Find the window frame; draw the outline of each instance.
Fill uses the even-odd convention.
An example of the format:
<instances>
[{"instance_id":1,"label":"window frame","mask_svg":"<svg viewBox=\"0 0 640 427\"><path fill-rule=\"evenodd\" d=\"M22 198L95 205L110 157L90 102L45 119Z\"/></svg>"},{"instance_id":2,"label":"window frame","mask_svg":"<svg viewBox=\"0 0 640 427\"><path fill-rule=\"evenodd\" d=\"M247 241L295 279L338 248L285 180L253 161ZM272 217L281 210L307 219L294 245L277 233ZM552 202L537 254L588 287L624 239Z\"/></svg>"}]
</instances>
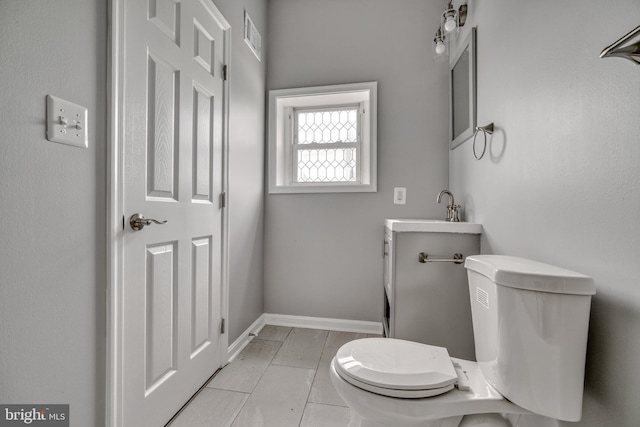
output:
<instances>
[{"instance_id":1,"label":"window frame","mask_svg":"<svg viewBox=\"0 0 640 427\"><path fill-rule=\"evenodd\" d=\"M351 192L377 192L377 82L360 83L275 90L269 91L268 180L269 193L328 193ZM357 105L359 110L359 133L360 145L357 152L357 173L360 181L304 182L296 182L297 162L293 160L296 149L294 140L296 132L294 114L296 110L324 110ZM327 148L324 143L320 143L315 146L325 146L320 148Z\"/></svg>"}]
</instances>

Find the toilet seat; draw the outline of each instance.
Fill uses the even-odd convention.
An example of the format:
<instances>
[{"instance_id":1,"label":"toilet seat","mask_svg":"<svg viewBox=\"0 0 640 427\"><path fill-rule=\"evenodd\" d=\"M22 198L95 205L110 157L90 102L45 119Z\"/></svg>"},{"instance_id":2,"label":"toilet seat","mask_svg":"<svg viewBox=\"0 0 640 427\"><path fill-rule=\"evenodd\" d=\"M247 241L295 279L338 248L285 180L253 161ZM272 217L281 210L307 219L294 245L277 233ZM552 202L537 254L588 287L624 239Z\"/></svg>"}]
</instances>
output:
<instances>
[{"instance_id":1,"label":"toilet seat","mask_svg":"<svg viewBox=\"0 0 640 427\"><path fill-rule=\"evenodd\" d=\"M367 338L349 342L339 349L334 360L335 371L346 381L359 388L386 396L406 398L420 398L436 396L452 390L458 377L446 348L390 338Z\"/></svg>"},{"instance_id":2,"label":"toilet seat","mask_svg":"<svg viewBox=\"0 0 640 427\"><path fill-rule=\"evenodd\" d=\"M452 362L460 365L463 371L467 373L470 381L470 389L466 392L455 387L450 391L437 396L421 399L412 399L392 397L369 391L353 385L337 372L335 357L329 368L330 380L338 394L352 411L356 421L361 420L371 421L386 426L407 426L440 427L459 424L443 424L443 420L448 420L470 414L502 413L509 414L526 414L531 413L508 400L486 381L478 362L452 358Z\"/></svg>"}]
</instances>

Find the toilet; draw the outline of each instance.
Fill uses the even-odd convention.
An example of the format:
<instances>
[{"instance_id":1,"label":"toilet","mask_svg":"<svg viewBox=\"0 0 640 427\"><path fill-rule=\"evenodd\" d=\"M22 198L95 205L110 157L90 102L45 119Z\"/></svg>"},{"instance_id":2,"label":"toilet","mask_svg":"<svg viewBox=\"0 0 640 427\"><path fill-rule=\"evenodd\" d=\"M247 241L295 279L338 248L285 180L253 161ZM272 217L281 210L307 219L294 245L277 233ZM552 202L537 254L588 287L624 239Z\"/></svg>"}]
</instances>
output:
<instances>
[{"instance_id":1,"label":"toilet","mask_svg":"<svg viewBox=\"0 0 640 427\"><path fill-rule=\"evenodd\" d=\"M356 426L363 427L399 426L444 427L484 426L489 427L511 427L509 414L535 414L559 420L575 422L581 420L586 348L591 300L596 288L590 277L568 270L526 259L499 255L469 256L465 261L468 277L477 362L450 357L446 348L391 338L368 338L352 341L340 347L330 365L330 378L337 392L354 413Z\"/></svg>"}]
</instances>

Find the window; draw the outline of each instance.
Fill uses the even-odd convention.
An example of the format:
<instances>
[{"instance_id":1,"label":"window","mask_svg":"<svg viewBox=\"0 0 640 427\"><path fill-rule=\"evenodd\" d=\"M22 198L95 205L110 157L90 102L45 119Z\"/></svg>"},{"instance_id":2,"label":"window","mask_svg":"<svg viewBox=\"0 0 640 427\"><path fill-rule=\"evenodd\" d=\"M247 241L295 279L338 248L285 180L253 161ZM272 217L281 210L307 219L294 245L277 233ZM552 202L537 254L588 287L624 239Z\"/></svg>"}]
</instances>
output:
<instances>
[{"instance_id":1,"label":"window","mask_svg":"<svg viewBox=\"0 0 640 427\"><path fill-rule=\"evenodd\" d=\"M373 82L343 85L269 91L269 193L369 192L376 192L376 98L377 84Z\"/></svg>"},{"instance_id":2,"label":"window","mask_svg":"<svg viewBox=\"0 0 640 427\"><path fill-rule=\"evenodd\" d=\"M292 144L293 158L295 163L294 170L293 182L297 183L314 182L331 183L344 182L356 183L360 181L359 153L361 149L360 125L363 108L359 105L337 107L326 107L318 109L293 109L294 132Z\"/></svg>"}]
</instances>

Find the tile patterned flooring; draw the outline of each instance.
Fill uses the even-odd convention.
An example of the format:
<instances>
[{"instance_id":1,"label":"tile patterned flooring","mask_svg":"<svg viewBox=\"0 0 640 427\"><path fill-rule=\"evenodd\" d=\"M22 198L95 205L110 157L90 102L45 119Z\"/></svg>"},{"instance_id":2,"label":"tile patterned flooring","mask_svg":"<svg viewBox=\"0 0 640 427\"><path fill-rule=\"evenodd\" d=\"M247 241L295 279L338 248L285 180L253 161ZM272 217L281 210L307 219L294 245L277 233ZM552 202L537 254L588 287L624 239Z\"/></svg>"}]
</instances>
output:
<instances>
[{"instance_id":1,"label":"tile patterned flooring","mask_svg":"<svg viewBox=\"0 0 640 427\"><path fill-rule=\"evenodd\" d=\"M340 346L351 340L372 336L368 334L284 327L266 325L255 339L247 345L237 357L214 377L168 427L347 427L351 416L350 410L334 390L329 377L329 364Z\"/></svg>"}]
</instances>

